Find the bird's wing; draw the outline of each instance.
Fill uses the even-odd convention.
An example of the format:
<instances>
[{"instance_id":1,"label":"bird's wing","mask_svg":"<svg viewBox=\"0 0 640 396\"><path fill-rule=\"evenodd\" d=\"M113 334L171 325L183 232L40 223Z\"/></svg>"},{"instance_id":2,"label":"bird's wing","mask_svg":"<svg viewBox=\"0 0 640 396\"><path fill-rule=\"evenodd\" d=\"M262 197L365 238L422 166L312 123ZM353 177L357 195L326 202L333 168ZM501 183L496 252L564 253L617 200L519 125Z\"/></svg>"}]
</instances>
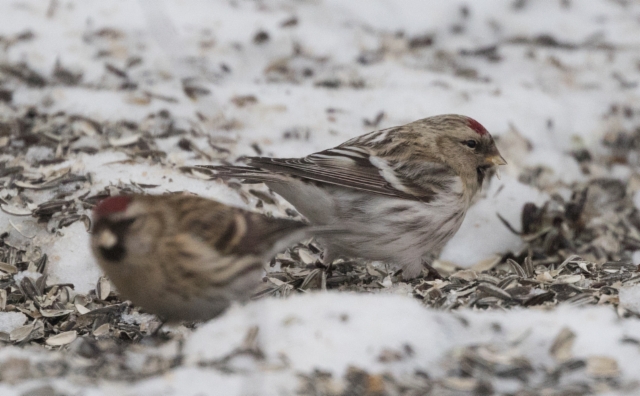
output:
<instances>
[{"instance_id":1,"label":"bird's wing","mask_svg":"<svg viewBox=\"0 0 640 396\"><path fill-rule=\"evenodd\" d=\"M246 183L284 181L291 176L314 181L387 196L428 202L434 199L438 192L449 190L460 178L451 167L434 159L415 161L409 164L399 164L377 155L365 147L369 139L375 139L387 130L384 130L353 139L337 147L312 154L303 158L286 158L252 157L245 158L246 166L223 165L219 166L204 165L195 167L198 171L209 173L212 177L225 179L234 178L242 179ZM189 170L194 168L184 168Z\"/></svg>"},{"instance_id":2,"label":"bird's wing","mask_svg":"<svg viewBox=\"0 0 640 396\"><path fill-rule=\"evenodd\" d=\"M162 254L166 261L173 263L178 262L182 263L180 267L175 269L184 278L191 278L202 286L223 286L254 271L258 270L279 251L308 236L307 230L309 226L301 222L285 219L272 218L256 213L237 208L227 207L219 203L195 197L181 197L179 202L185 204L181 206L174 205L174 209L182 213L179 224L175 227L180 231L166 235L161 244Z\"/></svg>"},{"instance_id":3,"label":"bird's wing","mask_svg":"<svg viewBox=\"0 0 640 396\"><path fill-rule=\"evenodd\" d=\"M394 197L425 201L431 201L438 191L427 184L413 183L412 179L424 179L425 175L412 175L416 170L392 165L386 159L370 154L366 149L355 146L342 146L316 153L300 159L289 159L258 157L252 157L248 159L247 165L254 170L253 176L261 176L254 171L262 172L267 171L279 174L284 174L348 188ZM451 178L455 176L452 169L445 165L424 161L419 166L428 172L431 168L437 170L440 174L447 173Z\"/></svg>"},{"instance_id":4,"label":"bird's wing","mask_svg":"<svg viewBox=\"0 0 640 396\"><path fill-rule=\"evenodd\" d=\"M205 199L195 196L176 195L167 197L163 200L172 200L172 208L176 213L178 223L177 228L206 244L211 248L222 254L245 254L261 257L268 255L277 241L308 227L305 223L287 219L273 218L257 213L234 207L230 207L216 201Z\"/></svg>"},{"instance_id":5,"label":"bird's wing","mask_svg":"<svg viewBox=\"0 0 640 396\"><path fill-rule=\"evenodd\" d=\"M235 222L237 224L229 229L236 233L233 246L229 246L227 252L233 254L253 254L268 260L279 251L294 243L304 239L307 235L308 224L297 221L286 219L268 217L264 215L243 210L236 209ZM239 230L240 226L243 230Z\"/></svg>"}]
</instances>

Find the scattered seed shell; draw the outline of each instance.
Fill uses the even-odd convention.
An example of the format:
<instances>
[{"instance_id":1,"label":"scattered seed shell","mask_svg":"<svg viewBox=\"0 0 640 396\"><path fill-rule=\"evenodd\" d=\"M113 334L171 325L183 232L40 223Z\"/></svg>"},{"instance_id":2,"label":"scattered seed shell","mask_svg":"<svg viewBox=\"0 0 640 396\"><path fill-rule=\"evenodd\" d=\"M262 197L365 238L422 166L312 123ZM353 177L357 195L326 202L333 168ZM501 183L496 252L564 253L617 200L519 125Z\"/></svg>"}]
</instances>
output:
<instances>
[{"instance_id":1,"label":"scattered seed shell","mask_svg":"<svg viewBox=\"0 0 640 396\"><path fill-rule=\"evenodd\" d=\"M77 331L74 330L65 332L49 337L46 341L46 344L50 346L61 346L69 344L74 341L77 337Z\"/></svg>"},{"instance_id":2,"label":"scattered seed shell","mask_svg":"<svg viewBox=\"0 0 640 396\"><path fill-rule=\"evenodd\" d=\"M573 357L572 353L572 349L576 336L574 332L569 329L570 328L564 327L556 337L550 349L550 353L556 361L560 362L564 362L569 360Z\"/></svg>"},{"instance_id":3,"label":"scattered seed shell","mask_svg":"<svg viewBox=\"0 0 640 396\"><path fill-rule=\"evenodd\" d=\"M587 365L586 370L589 375L593 377L600 378L613 378L619 376L620 373L618 364L616 360L610 357L602 356L592 356L587 359Z\"/></svg>"},{"instance_id":4,"label":"scattered seed shell","mask_svg":"<svg viewBox=\"0 0 640 396\"><path fill-rule=\"evenodd\" d=\"M21 326L15 329L10 332L10 340L16 342L21 342L29 337L31 333L34 329L34 326L35 322L29 324Z\"/></svg>"},{"instance_id":5,"label":"scattered seed shell","mask_svg":"<svg viewBox=\"0 0 640 396\"><path fill-rule=\"evenodd\" d=\"M50 318L64 316L70 314L74 312L74 310L54 309L40 309L40 313L41 313L43 317Z\"/></svg>"},{"instance_id":6,"label":"scattered seed shell","mask_svg":"<svg viewBox=\"0 0 640 396\"><path fill-rule=\"evenodd\" d=\"M75 304L74 306L79 314L82 315L89 313L91 310L82 305L78 304Z\"/></svg>"},{"instance_id":7,"label":"scattered seed shell","mask_svg":"<svg viewBox=\"0 0 640 396\"><path fill-rule=\"evenodd\" d=\"M132 135L125 136L118 138L109 138L108 141L111 146L115 147L119 147L128 146L136 143L140 140L141 136L142 135L134 134Z\"/></svg>"},{"instance_id":8,"label":"scattered seed shell","mask_svg":"<svg viewBox=\"0 0 640 396\"><path fill-rule=\"evenodd\" d=\"M109 280L105 277L103 276L104 277L100 277L96 288L96 291L99 299L104 301L108 298L111 291L111 284Z\"/></svg>"},{"instance_id":9,"label":"scattered seed shell","mask_svg":"<svg viewBox=\"0 0 640 396\"><path fill-rule=\"evenodd\" d=\"M94 336L99 337L103 336L109 333L110 327L109 323L104 323L94 330L93 333Z\"/></svg>"},{"instance_id":10,"label":"scattered seed shell","mask_svg":"<svg viewBox=\"0 0 640 396\"><path fill-rule=\"evenodd\" d=\"M10 214L16 216L30 216L33 212L27 208L20 208L15 206L11 206L6 204L1 204L0 207L5 213Z\"/></svg>"},{"instance_id":11,"label":"scattered seed shell","mask_svg":"<svg viewBox=\"0 0 640 396\"><path fill-rule=\"evenodd\" d=\"M18 269L14 266L3 262L0 262L0 271L2 271L8 274L12 275L18 273Z\"/></svg>"}]
</instances>

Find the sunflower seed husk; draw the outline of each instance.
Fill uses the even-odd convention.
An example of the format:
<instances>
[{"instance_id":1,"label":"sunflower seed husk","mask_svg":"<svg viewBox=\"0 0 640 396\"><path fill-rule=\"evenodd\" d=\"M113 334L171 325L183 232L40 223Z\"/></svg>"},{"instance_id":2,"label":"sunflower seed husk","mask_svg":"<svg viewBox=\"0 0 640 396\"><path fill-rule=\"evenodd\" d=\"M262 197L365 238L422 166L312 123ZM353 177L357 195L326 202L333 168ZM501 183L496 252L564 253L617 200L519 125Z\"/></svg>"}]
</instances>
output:
<instances>
[{"instance_id":1,"label":"sunflower seed husk","mask_svg":"<svg viewBox=\"0 0 640 396\"><path fill-rule=\"evenodd\" d=\"M572 357L572 349L576 336L570 329L565 327L560 332L556 337L550 349L550 353L556 361L561 362L569 361Z\"/></svg>"},{"instance_id":2,"label":"sunflower seed husk","mask_svg":"<svg viewBox=\"0 0 640 396\"><path fill-rule=\"evenodd\" d=\"M108 298L111 291L111 286L110 282L107 278L103 277L100 277L99 281L98 281L96 289L97 295L99 299L104 301Z\"/></svg>"},{"instance_id":3,"label":"sunflower seed husk","mask_svg":"<svg viewBox=\"0 0 640 396\"><path fill-rule=\"evenodd\" d=\"M65 316L69 314L74 312L74 310L53 309L40 309L40 313L41 313L43 317L50 318Z\"/></svg>"},{"instance_id":4,"label":"sunflower seed husk","mask_svg":"<svg viewBox=\"0 0 640 396\"><path fill-rule=\"evenodd\" d=\"M87 314L87 313L91 312L91 310L82 305L78 304L75 304L76 311L81 315Z\"/></svg>"},{"instance_id":5,"label":"sunflower seed husk","mask_svg":"<svg viewBox=\"0 0 640 396\"><path fill-rule=\"evenodd\" d=\"M10 332L10 340L16 342L21 342L29 337L31 333L34 329L34 326L35 322L30 324L19 327Z\"/></svg>"},{"instance_id":6,"label":"sunflower seed husk","mask_svg":"<svg viewBox=\"0 0 640 396\"><path fill-rule=\"evenodd\" d=\"M508 263L512 271L518 276L522 278L527 278L527 274L523 268L517 262L512 259L507 259L507 263Z\"/></svg>"},{"instance_id":7,"label":"sunflower seed husk","mask_svg":"<svg viewBox=\"0 0 640 396\"><path fill-rule=\"evenodd\" d=\"M2 271L12 275L17 273L18 271L18 269L14 266L6 263L0 262L0 271Z\"/></svg>"},{"instance_id":8,"label":"sunflower seed husk","mask_svg":"<svg viewBox=\"0 0 640 396\"><path fill-rule=\"evenodd\" d=\"M571 284L576 283L584 279L584 276L583 276L579 274L575 274L573 275L562 275L558 276L555 280L556 283Z\"/></svg>"},{"instance_id":9,"label":"sunflower seed husk","mask_svg":"<svg viewBox=\"0 0 640 396\"><path fill-rule=\"evenodd\" d=\"M94 330L93 333L94 336L99 337L106 335L109 333L110 327L109 323L104 323Z\"/></svg>"},{"instance_id":10,"label":"sunflower seed husk","mask_svg":"<svg viewBox=\"0 0 640 396\"><path fill-rule=\"evenodd\" d=\"M115 147L119 147L128 146L136 143L140 140L141 136L136 134L133 135L125 136L124 136L120 138L109 138L108 141L111 146Z\"/></svg>"},{"instance_id":11,"label":"sunflower seed husk","mask_svg":"<svg viewBox=\"0 0 640 396\"><path fill-rule=\"evenodd\" d=\"M5 213L16 216L29 216L32 214L32 210L31 210L27 208L21 208L5 204L1 204L0 207Z\"/></svg>"},{"instance_id":12,"label":"sunflower seed husk","mask_svg":"<svg viewBox=\"0 0 640 396\"><path fill-rule=\"evenodd\" d=\"M610 357L600 356L592 356L587 358L586 372L591 376L599 378L603 377L610 378L616 377L620 375L618 364L616 360Z\"/></svg>"},{"instance_id":13,"label":"sunflower seed husk","mask_svg":"<svg viewBox=\"0 0 640 396\"><path fill-rule=\"evenodd\" d=\"M479 284L477 289L489 295L497 298L503 300L508 301L512 299L511 295L505 291L498 287L492 284L486 283Z\"/></svg>"},{"instance_id":14,"label":"sunflower seed husk","mask_svg":"<svg viewBox=\"0 0 640 396\"><path fill-rule=\"evenodd\" d=\"M61 346L69 344L74 341L77 337L77 331L73 330L74 331L69 331L65 332L52 336L47 339L45 343L50 346Z\"/></svg>"}]
</instances>

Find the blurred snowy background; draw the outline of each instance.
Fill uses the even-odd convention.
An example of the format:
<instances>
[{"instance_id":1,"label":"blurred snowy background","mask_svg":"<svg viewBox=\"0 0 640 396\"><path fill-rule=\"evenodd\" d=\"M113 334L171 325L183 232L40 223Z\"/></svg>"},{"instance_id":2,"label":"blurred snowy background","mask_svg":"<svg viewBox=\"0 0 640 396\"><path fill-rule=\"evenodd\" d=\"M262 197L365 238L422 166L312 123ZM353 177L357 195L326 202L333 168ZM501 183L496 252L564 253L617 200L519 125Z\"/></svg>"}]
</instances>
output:
<instances>
[{"instance_id":1,"label":"blurred snowy background","mask_svg":"<svg viewBox=\"0 0 640 396\"><path fill-rule=\"evenodd\" d=\"M1 394L144 394L188 395L205 394L424 394L493 393L634 393L640 377L640 292L619 283L584 308L565 304L547 309L528 308L440 311L423 307L411 289L391 286L372 293L320 292L250 303L195 329L179 328L180 338L157 347L143 343L127 343L108 357L85 356L89 338L99 340L110 327L95 326L92 333L79 332L70 322L94 309L108 286L96 287L101 274L89 253L87 228L91 205L106 193L189 191L230 204L285 215L286 204L265 205L256 197L182 171L180 167L233 160L239 155L301 156L333 146L359 134L442 113L461 113L479 120L495 137L509 165L488 185L455 238L445 248L436 267L488 270L512 251L517 258L528 245L497 218L497 212L519 231L524 203L541 205L556 196L569 201L576 185L599 177L621 181L627 198L640 204L639 128L640 124L640 2L631 0L455 0L443 1L411 0L185 0L181 1L7 0L0 2L0 219L3 246L0 331L8 335L0 352ZM21 279L40 279L45 260L48 285L72 284L74 289L41 285L40 301L64 289L72 310L30 308L10 299ZM611 254L576 252L594 263L605 256L638 265L640 255L614 237L598 241ZM95 365L96 359L139 373L155 363L157 369L124 379L75 369ZM464 369L480 360L487 367L485 372ZM136 326L148 319L136 312L130 320ZM96 303L73 297L77 293L96 296ZM237 348L251 352L228 358ZM553 273L538 282L553 284ZM585 291L593 284L576 284ZM58 331L65 337L49 340ZM260 328L254 340L250 329Z\"/></svg>"}]
</instances>

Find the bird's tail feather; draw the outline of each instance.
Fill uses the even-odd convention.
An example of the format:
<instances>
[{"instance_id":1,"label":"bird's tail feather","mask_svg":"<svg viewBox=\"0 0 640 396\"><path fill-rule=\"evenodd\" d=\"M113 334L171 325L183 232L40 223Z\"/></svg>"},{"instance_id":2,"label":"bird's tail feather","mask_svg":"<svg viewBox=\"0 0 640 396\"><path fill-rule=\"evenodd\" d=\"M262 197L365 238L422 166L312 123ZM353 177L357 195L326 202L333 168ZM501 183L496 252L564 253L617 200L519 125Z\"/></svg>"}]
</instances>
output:
<instances>
[{"instance_id":1,"label":"bird's tail feather","mask_svg":"<svg viewBox=\"0 0 640 396\"><path fill-rule=\"evenodd\" d=\"M271 180L275 177L272 173L259 169L250 167L229 165L200 165L196 166L186 166L181 168L182 172L187 172L211 179L221 179L226 180L235 178L240 179L247 183L257 183Z\"/></svg>"}]
</instances>

